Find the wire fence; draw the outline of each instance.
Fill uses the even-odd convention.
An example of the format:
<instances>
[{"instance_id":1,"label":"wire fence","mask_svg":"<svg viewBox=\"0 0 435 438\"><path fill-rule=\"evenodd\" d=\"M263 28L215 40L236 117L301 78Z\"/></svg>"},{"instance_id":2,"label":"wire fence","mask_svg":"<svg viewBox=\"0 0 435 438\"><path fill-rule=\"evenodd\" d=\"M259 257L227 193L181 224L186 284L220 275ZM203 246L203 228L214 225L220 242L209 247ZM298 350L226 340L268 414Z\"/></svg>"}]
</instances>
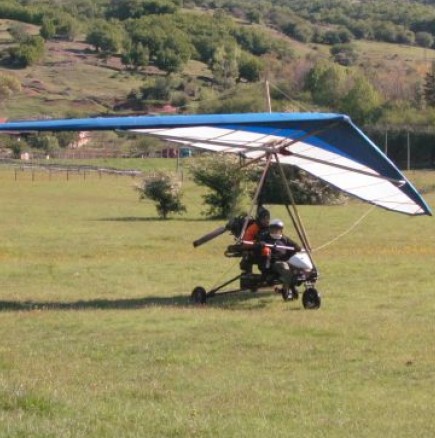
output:
<instances>
[{"instance_id":1,"label":"wire fence","mask_svg":"<svg viewBox=\"0 0 435 438\"><path fill-rule=\"evenodd\" d=\"M133 179L141 179L147 176L152 176L154 172L145 173L137 170L121 170L98 168L74 167L45 167L33 165L22 165L10 166L0 166L0 170L4 178L10 178L16 181L56 181L63 180L65 181L76 180L101 179L108 176L125 177L129 177Z\"/></svg>"},{"instance_id":2,"label":"wire fence","mask_svg":"<svg viewBox=\"0 0 435 438\"><path fill-rule=\"evenodd\" d=\"M43 165L39 163L22 163L0 162L0 173L3 179L12 179L16 181L64 181L91 180L102 179L109 176L122 177L128 177L134 180L140 181L159 177L162 173L155 170L143 171L132 169L120 170L122 169L105 168L88 165ZM184 180L184 170L181 166L177 171L172 172L175 179L182 183Z\"/></svg>"}]
</instances>

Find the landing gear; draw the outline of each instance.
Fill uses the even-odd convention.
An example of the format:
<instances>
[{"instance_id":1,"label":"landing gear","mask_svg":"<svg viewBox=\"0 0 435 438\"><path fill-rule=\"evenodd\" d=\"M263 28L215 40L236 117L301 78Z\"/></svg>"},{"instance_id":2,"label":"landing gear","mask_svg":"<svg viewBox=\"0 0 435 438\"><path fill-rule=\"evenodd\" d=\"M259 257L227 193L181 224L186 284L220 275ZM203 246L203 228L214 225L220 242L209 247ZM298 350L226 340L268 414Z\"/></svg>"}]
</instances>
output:
<instances>
[{"instance_id":1,"label":"landing gear","mask_svg":"<svg viewBox=\"0 0 435 438\"><path fill-rule=\"evenodd\" d=\"M320 296L318 292L314 287L310 287L305 290L303 294L302 299L303 307L306 309L317 309L319 308L321 304L321 300Z\"/></svg>"},{"instance_id":2,"label":"landing gear","mask_svg":"<svg viewBox=\"0 0 435 438\"><path fill-rule=\"evenodd\" d=\"M275 292L281 294L283 301L294 301L299 299L299 292L297 287L301 284L287 286L279 285L279 280L265 277L260 274L242 273L217 287L208 291L201 286L196 286L193 290L190 296L191 303L196 304L203 305L207 303L208 299L212 298L218 295L227 295L245 291L249 291L254 292L258 290L265 289L275 286ZM302 295L302 303L305 309L318 309L321 303L320 296L310 280L305 286L305 290ZM240 285L237 289L225 290L221 290L239 279Z\"/></svg>"}]
</instances>

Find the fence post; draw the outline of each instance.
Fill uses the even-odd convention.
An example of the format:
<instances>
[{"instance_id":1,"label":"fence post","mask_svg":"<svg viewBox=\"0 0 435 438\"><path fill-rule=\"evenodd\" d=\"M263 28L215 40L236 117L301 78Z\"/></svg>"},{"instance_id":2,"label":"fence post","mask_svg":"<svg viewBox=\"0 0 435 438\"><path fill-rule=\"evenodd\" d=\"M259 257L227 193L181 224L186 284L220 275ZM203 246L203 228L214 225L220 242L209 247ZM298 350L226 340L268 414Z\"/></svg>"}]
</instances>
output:
<instances>
[{"instance_id":1,"label":"fence post","mask_svg":"<svg viewBox=\"0 0 435 438\"><path fill-rule=\"evenodd\" d=\"M388 128L385 132L385 155L388 156Z\"/></svg>"}]
</instances>

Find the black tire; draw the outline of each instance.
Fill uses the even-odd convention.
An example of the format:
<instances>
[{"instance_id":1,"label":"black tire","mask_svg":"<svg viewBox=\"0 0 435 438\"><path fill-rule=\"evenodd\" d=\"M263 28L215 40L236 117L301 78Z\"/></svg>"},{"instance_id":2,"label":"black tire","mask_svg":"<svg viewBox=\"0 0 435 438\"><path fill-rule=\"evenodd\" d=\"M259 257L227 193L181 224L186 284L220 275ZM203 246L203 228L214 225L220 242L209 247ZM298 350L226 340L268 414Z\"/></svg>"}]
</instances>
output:
<instances>
[{"instance_id":1,"label":"black tire","mask_svg":"<svg viewBox=\"0 0 435 438\"><path fill-rule=\"evenodd\" d=\"M317 290L314 288L309 288L304 291L302 298L302 302L305 309L318 309L321 305L321 299L319 295Z\"/></svg>"},{"instance_id":2,"label":"black tire","mask_svg":"<svg viewBox=\"0 0 435 438\"><path fill-rule=\"evenodd\" d=\"M194 288L191 294L191 299L192 303L197 304L204 304L206 303L207 295L206 291L203 287L199 286Z\"/></svg>"}]
</instances>

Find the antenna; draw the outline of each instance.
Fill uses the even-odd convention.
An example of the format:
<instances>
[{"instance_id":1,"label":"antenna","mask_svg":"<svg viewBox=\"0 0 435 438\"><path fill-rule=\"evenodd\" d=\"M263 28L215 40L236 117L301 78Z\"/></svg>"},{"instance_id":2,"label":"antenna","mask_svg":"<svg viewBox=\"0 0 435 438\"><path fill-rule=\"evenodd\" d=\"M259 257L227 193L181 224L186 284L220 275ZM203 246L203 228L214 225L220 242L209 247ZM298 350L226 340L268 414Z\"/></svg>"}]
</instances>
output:
<instances>
[{"instance_id":1,"label":"antenna","mask_svg":"<svg viewBox=\"0 0 435 438\"><path fill-rule=\"evenodd\" d=\"M266 75L265 84L265 98L266 108L269 113L273 112L272 111L270 95L270 89L269 84L268 75Z\"/></svg>"}]
</instances>

